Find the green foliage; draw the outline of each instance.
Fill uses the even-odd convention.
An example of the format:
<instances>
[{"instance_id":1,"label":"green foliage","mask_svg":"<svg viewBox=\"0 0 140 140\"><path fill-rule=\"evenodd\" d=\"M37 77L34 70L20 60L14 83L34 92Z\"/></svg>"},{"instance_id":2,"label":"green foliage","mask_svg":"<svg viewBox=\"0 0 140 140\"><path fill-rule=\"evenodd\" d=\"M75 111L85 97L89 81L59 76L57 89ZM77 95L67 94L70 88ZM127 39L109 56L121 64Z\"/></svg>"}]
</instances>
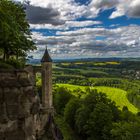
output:
<instances>
[{"instance_id":1,"label":"green foliage","mask_svg":"<svg viewBox=\"0 0 140 140\"><path fill-rule=\"evenodd\" d=\"M36 82L36 86L37 92L39 95L40 99L42 99L42 84L41 75L37 73L36 76L36 80L35 78Z\"/></svg>"},{"instance_id":2,"label":"green foliage","mask_svg":"<svg viewBox=\"0 0 140 140\"><path fill-rule=\"evenodd\" d=\"M65 105L67 104L69 100L73 97L70 93L66 88L60 87L61 88L57 88L54 93L55 93L54 96L54 106L56 110L57 113L62 115L64 112Z\"/></svg>"},{"instance_id":3,"label":"green foliage","mask_svg":"<svg viewBox=\"0 0 140 140\"><path fill-rule=\"evenodd\" d=\"M67 123L72 127L70 128L74 128L75 127L74 123L75 125L75 121L74 117L78 108L80 107L80 102L78 98L73 98L75 99L72 98L66 105L64 111L64 118Z\"/></svg>"},{"instance_id":4,"label":"green foliage","mask_svg":"<svg viewBox=\"0 0 140 140\"><path fill-rule=\"evenodd\" d=\"M112 122L113 116L111 108L106 104L105 104L101 102L99 102L98 104L97 102L95 109L91 112L89 116L88 123L86 125L86 130L87 128L86 132L88 136L89 134L89 139L96 138L94 139L99 140L104 139L109 140L110 130L112 126Z\"/></svg>"},{"instance_id":5,"label":"green foliage","mask_svg":"<svg viewBox=\"0 0 140 140\"><path fill-rule=\"evenodd\" d=\"M106 94L108 98L115 102L117 106L118 106L121 111L125 105L126 106L127 106L130 111L136 114L138 112L138 108L137 108L132 104L131 104L127 98L127 92L118 88L115 88L103 86L90 87L86 86L79 86L67 84L57 84L58 86L67 88L68 89L71 91L71 94L77 97L85 98L86 97L88 93L87 88L88 90L91 89L95 90L95 88L98 92L102 92ZM80 92L74 92L77 91L83 91L79 93Z\"/></svg>"},{"instance_id":6,"label":"green foliage","mask_svg":"<svg viewBox=\"0 0 140 140\"><path fill-rule=\"evenodd\" d=\"M62 133L63 137L63 140L82 140L78 138L76 134L75 134L73 130L65 120L63 117L64 116L58 115L56 115L55 118L54 118L57 125Z\"/></svg>"},{"instance_id":7,"label":"green foliage","mask_svg":"<svg viewBox=\"0 0 140 140\"><path fill-rule=\"evenodd\" d=\"M78 96L68 97L68 93L69 94L75 95L78 90L74 90L74 86L70 88L66 87L64 88L57 86L55 90L56 93L66 93L66 95L59 94L56 94L55 97L55 108L58 110L57 106L62 112L57 111L57 113L61 114L62 119L61 122L63 119L62 126L62 130L64 133L65 137L68 137L68 139L74 139L87 140L113 140L111 139L118 140L138 140L139 136L139 130L137 130L140 126L139 115L136 115L130 112L126 106L123 107L122 111L118 110L118 108L115 104L114 102L107 98L106 94L99 92L95 88L94 90L86 87L82 87L82 92L80 90L80 94L83 92L84 96L84 98L77 98L80 97L78 92ZM70 131L73 135L75 137L70 138L66 131ZM137 125L136 126L135 128L133 124ZM58 95L62 95L62 97L60 97ZM60 102L56 102L57 99ZM56 95L59 97L57 97L56 99ZM67 129L64 128L66 127Z\"/></svg>"},{"instance_id":8,"label":"green foliage","mask_svg":"<svg viewBox=\"0 0 140 140\"><path fill-rule=\"evenodd\" d=\"M113 125L113 129L111 130L112 138L114 140L139 140L140 136L140 122L123 122L125 121L121 122L115 123Z\"/></svg>"},{"instance_id":9,"label":"green foliage","mask_svg":"<svg viewBox=\"0 0 140 140\"><path fill-rule=\"evenodd\" d=\"M31 36L28 22L24 19L26 19L26 15L24 11L24 9L22 5L18 3L18 4L10 0L1 0L0 3L0 27L1 31L0 40L0 50L2 51L4 60L9 60L9 58L14 56L17 60L18 59L22 57L24 58L26 55L27 51L34 50L35 48L34 44L31 39Z\"/></svg>"},{"instance_id":10,"label":"green foliage","mask_svg":"<svg viewBox=\"0 0 140 140\"><path fill-rule=\"evenodd\" d=\"M78 133L84 137L86 137L90 140L95 139L97 140L108 139L110 138L110 132L113 120L115 120L116 114L119 112L117 108L113 102L110 101L112 100L107 99L106 95L102 93L97 93L97 90L92 90L83 101L83 105L78 109L75 116L76 122L76 127L78 131ZM116 112L114 111L116 108Z\"/></svg>"},{"instance_id":11,"label":"green foliage","mask_svg":"<svg viewBox=\"0 0 140 140\"><path fill-rule=\"evenodd\" d=\"M25 64L25 60L23 59L18 59L20 60L14 59L10 59L6 61L6 63L11 65L15 68L19 69L20 68L24 68Z\"/></svg>"},{"instance_id":12,"label":"green foliage","mask_svg":"<svg viewBox=\"0 0 140 140\"><path fill-rule=\"evenodd\" d=\"M140 81L135 79L135 70L139 70L139 62L130 62L124 61L115 63L113 62L76 62L56 64L54 74L56 74L54 78L56 83L58 87L65 87L69 92L74 97L65 104L64 113L60 116L64 119L63 122L72 129L68 129L64 131L76 133L75 138L70 138L75 140L79 139L76 136L80 137L79 140L139 140L140 134L140 113L138 112L140 107ZM93 74L96 73L96 75Z\"/></svg>"}]
</instances>

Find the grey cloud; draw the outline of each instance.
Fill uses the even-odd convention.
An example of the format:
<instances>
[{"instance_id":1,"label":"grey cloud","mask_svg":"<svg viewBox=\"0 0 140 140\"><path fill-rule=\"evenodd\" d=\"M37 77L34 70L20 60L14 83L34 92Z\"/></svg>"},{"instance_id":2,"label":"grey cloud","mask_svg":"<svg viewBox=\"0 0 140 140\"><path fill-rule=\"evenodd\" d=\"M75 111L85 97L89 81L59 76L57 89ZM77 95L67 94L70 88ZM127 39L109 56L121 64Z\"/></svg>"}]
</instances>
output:
<instances>
[{"instance_id":1,"label":"grey cloud","mask_svg":"<svg viewBox=\"0 0 140 140\"><path fill-rule=\"evenodd\" d=\"M140 1L138 0L126 0L128 1L124 0L120 0L122 1L119 1L118 5L117 3L115 7L116 7L116 10L111 14L110 18L114 18L119 17L125 15L128 17L135 17L140 18Z\"/></svg>"},{"instance_id":2,"label":"grey cloud","mask_svg":"<svg viewBox=\"0 0 140 140\"><path fill-rule=\"evenodd\" d=\"M139 5L134 6L136 7L130 8L130 10L128 11L128 15L131 17L135 17L140 18L140 2Z\"/></svg>"},{"instance_id":3,"label":"grey cloud","mask_svg":"<svg viewBox=\"0 0 140 140\"><path fill-rule=\"evenodd\" d=\"M94 5L97 9L100 8L106 9L111 8L117 5L115 4L118 4L118 0L93 0L93 7Z\"/></svg>"},{"instance_id":4,"label":"grey cloud","mask_svg":"<svg viewBox=\"0 0 140 140\"><path fill-rule=\"evenodd\" d=\"M60 14L57 10L53 9L50 5L50 7L46 7L46 8L29 5L26 5L26 10L27 18L31 24L49 24L56 25L60 25L64 24L64 21L62 20L60 20Z\"/></svg>"},{"instance_id":5,"label":"grey cloud","mask_svg":"<svg viewBox=\"0 0 140 140\"><path fill-rule=\"evenodd\" d=\"M76 43L70 46L74 48L80 47L78 48L92 51L104 52L113 51L122 51L128 49L128 46L126 44L122 43L117 43L119 44L113 43L114 42L109 43L106 41L99 41L99 42L95 40L94 41L88 42L81 42L77 45Z\"/></svg>"}]
</instances>

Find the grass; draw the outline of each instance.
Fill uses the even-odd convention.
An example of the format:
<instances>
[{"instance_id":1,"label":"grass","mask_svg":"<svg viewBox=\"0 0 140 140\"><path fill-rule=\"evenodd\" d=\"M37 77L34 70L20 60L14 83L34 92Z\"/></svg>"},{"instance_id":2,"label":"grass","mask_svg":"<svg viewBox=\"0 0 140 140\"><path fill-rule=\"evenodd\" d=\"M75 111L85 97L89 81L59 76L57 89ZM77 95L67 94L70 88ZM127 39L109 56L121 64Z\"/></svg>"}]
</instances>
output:
<instances>
[{"instance_id":1,"label":"grass","mask_svg":"<svg viewBox=\"0 0 140 140\"><path fill-rule=\"evenodd\" d=\"M132 104L131 104L127 98L127 92L118 88L107 87L103 86L98 86L96 87L90 87L92 89L96 89L98 92L102 92L106 94L108 98L115 102L116 104L119 108L119 109L123 110L121 109L125 106L127 106L129 110L130 111L136 114L139 110ZM87 90L85 89L89 87L86 86L81 86L66 84L58 84L56 85L62 87L62 86L67 88L68 89L72 91L78 91L79 88L82 92L83 91ZM75 96L77 96L79 95L75 92L73 92L71 93ZM83 98L87 95L85 94L81 96Z\"/></svg>"}]
</instances>

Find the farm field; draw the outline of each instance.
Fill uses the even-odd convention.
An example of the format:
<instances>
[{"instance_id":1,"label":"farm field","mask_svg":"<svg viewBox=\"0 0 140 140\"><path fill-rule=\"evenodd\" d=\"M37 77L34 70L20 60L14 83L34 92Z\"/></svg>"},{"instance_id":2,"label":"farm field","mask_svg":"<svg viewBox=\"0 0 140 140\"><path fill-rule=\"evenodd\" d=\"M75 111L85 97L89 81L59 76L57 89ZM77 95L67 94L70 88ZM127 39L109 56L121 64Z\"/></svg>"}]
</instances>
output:
<instances>
[{"instance_id":1,"label":"farm field","mask_svg":"<svg viewBox=\"0 0 140 140\"><path fill-rule=\"evenodd\" d=\"M115 102L118 107L118 108L122 110L123 107L126 106L128 107L128 110L136 114L138 112L138 108L137 108L132 104L131 104L127 98L127 92L121 89L117 88L108 87L102 86L98 86L94 87L90 87L90 89L95 89L99 92L105 93L109 99L110 99ZM89 87L87 86L82 86L67 84L57 84L57 86L62 87L64 87L71 91L71 93L75 96L79 96L78 91L79 89L83 91L84 91ZM82 97L80 98L84 98L86 95L84 94L80 96Z\"/></svg>"}]
</instances>

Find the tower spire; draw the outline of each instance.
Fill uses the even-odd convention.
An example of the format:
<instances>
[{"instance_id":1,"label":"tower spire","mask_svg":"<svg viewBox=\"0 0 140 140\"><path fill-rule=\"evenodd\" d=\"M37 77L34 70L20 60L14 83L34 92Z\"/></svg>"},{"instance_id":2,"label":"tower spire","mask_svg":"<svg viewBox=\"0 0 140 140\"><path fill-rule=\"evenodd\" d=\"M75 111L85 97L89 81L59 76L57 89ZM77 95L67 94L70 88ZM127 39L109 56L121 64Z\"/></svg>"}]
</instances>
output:
<instances>
[{"instance_id":1,"label":"tower spire","mask_svg":"<svg viewBox=\"0 0 140 140\"><path fill-rule=\"evenodd\" d=\"M50 108L52 107L52 60L48 52L47 48L47 46L43 57L42 58L41 62L42 64L42 103L43 107Z\"/></svg>"},{"instance_id":2,"label":"tower spire","mask_svg":"<svg viewBox=\"0 0 140 140\"><path fill-rule=\"evenodd\" d=\"M48 52L47 45L45 51L44 55L41 60L42 64L44 62L52 62L52 60Z\"/></svg>"}]
</instances>

